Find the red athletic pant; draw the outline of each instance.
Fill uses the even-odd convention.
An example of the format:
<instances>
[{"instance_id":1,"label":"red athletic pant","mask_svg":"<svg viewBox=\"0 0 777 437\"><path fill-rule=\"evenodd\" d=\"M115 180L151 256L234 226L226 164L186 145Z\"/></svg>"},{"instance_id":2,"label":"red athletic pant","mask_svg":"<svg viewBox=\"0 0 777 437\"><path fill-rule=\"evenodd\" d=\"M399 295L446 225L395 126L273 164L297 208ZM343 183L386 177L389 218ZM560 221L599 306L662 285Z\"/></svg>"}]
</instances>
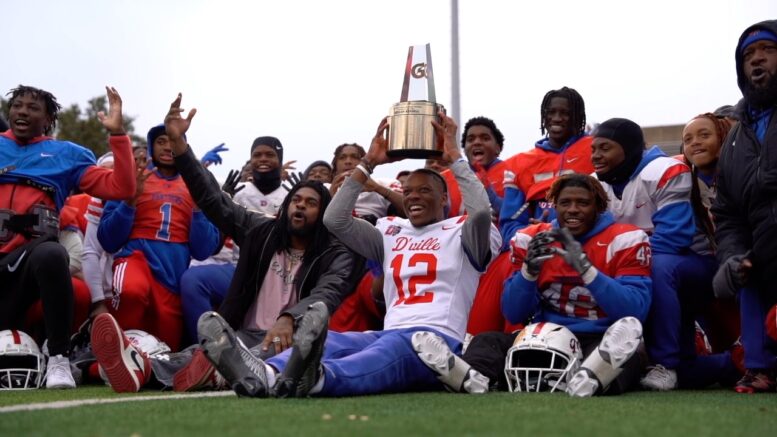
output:
<instances>
[{"instance_id":1,"label":"red athletic pant","mask_svg":"<svg viewBox=\"0 0 777 437\"><path fill-rule=\"evenodd\" d=\"M139 329L154 335L164 342L168 344L173 351L179 351L183 330L183 323L180 296L173 293L153 278L147 261L141 251L134 251L130 256L116 259L113 265L113 284L115 296L111 311L122 330Z\"/></svg>"}]
</instances>

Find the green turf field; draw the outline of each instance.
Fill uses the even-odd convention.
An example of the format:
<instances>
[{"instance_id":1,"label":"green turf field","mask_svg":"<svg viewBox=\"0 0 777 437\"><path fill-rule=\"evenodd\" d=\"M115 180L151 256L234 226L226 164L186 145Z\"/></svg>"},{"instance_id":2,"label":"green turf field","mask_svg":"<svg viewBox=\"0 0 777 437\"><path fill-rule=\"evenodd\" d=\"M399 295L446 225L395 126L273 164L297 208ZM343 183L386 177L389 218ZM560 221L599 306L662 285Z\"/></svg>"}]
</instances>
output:
<instances>
[{"instance_id":1,"label":"green turf field","mask_svg":"<svg viewBox=\"0 0 777 437\"><path fill-rule=\"evenodd\" d=\"M480 396L434 393L390 395L334 399L241 399L229 397L143 401L24 412L0 412L0 436L154 436L205 435L218 436L265 435L322 436L326 435L391 436L427 435L476 435L545 436L550 435L643 436L777 436L777 394L755 395L739 395L729 390L710 390L663 393L638 392L618 397L583 399L572 399L563 394L518 394L496 393ZM0 392L0 409L13 405L93 398L117 399L121 397L106 387L88 387L72 391L54 391ZM122 395L126 397L151 396L165 397L173 393L145 391L137 395Z\"/></svg>"}]
</instances>

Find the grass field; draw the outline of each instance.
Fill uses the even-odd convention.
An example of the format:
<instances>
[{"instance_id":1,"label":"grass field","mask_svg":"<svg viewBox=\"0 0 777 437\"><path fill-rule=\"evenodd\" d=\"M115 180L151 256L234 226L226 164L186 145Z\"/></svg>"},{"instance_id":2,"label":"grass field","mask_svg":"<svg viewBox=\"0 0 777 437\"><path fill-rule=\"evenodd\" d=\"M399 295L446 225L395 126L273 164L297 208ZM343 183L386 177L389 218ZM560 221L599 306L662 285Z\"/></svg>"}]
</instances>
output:
<instances>
[{"instance_id":1,"label":"grass field","mask_svg":"<svg viewBox=\"0 0 777 437\"><path fill-rule=\"evenodd\" d=\"M477 396L436 393L405 394L333 399L247 399L232 397L163 399L173 393L146 391L136 395L117 395L106 387L87 387L72 391L54 391L0 392L0 436L148 436L209 435L222 437L244 435L347 435L370 436L448 435L613 436L777 436L777 395L740 395L727 390L689 391L665 393L640 392L609 398L573 399L563 394L517 394L499 393ZM151 396L154 400L17 412L2 412L4 408L15 405L95 398L117 399L123 397Z\"/></svg>"}]
</instances>

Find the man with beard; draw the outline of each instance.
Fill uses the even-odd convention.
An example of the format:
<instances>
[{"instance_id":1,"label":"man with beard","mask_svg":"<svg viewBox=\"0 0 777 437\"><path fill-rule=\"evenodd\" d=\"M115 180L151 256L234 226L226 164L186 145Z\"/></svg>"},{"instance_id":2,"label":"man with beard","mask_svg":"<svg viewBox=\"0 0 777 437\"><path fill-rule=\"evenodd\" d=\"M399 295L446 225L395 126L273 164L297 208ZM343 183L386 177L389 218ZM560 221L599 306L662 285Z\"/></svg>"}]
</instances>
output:
<instances>
[{"instance_id":1,"label":"man with beard","mask_svg":"<svg viewBox=\"0 0 777 437\"><path fill-rule=\"evenodd\" d=\"M281 186L281 167L283 160L283 146L278 138L270 136L263 136L255 139L251 147L251 155L249 161L251 168L251 179L243 185L238 185L235 191L234 198L235 202L250 209L273 216L278 214L280 206L288 191Z\"/></svg>"},{"instance_id":2,"label":"man with beard","mask_svg":"<svg viewBox=\"0 0 777 437\"><path fill-rule=\"evenodd\" d=\"M235 271L238 251L232 240L227 239L222 250L211 258L201 263L196 263L182 275L180 283L185 333L185 340L188 344L197 343L196 325L201 314L218 307L223 300ZM251 147L251 154L248 163L250 167L251 179L242 185L236 182L236 174L232 173L222 188L231 195L236 203L249 209L273 217L277 216L281 205L288 192L281 184L281 166L283 158L283 146L278 138L270 136L263 136L255 139Z\"/></svg>"},{"instance_id":3,"label":"man with beard","mask_svg":"<svg viewBox=\"0 0 777 437\"><path fill-rule=\"evenodd\" d=\"M122 329L141 329L159 338L176 351L180 348L182 332L182 317L179 285L181 276L188 267L192 257L202 260L213 254L219 243L218 231L197 208L174 164L170 140L162 124L150 129L147 136L148 151L153 167L149 169L138 169L136 196L123 202L114 201L106 203L98 230L98 239L103 248L114 255L114 293L110 305ZM96 355L101 344L93 344Z\"/></svg>"},{"instance_id":4,"label":"man with beard","mask_svg":"<svg viewBox=\"0 0 777 437\"><path fill-rule=\"evenodd\" d=\"M736 385L735 390L740 393L773 392L777 386L775 375L777 364L773 342L767 339L764 323L767 309L777 301L777 289L772 278L777 268L777 219L775 213L777 190L777 118L774 114L777 103L777 19L753 24L742 33L735 51L737 80L744 97L735 107L739 122L729 133L720 156L716 199L711 210L716 224L717 258L722 263L713 281L716 296L730 296L739 292L741 315L741 336L745 351L746 374ZM770 324L776 323L772 314Z\"/></svg>"},{"instance_id":5,"label":"man with beard","mask_svg":"<svg viewBox=\"0 0 777 437\"><path fill-rule=\"evenodd\" d=\"M270 396L287 397L360 395L441 388L434 374L415 356L411 342L414 332L431 331L439 333L453 350L460 349L468 315L478 278L499 248L501 241L497 230L491 223L488 199L484 189L462 157L456 142L456 123L440 112L440 123L431 122L444 148L443 159L451 162L466 203L468 215L446 219L442 210L447 201L446 183L438 173L423 169L412 172L403 188L403 205L409 219L393 217L382 218L374 225L353 216L354 205L374 166L391 161L386 154L388 119L382 120L367 154L356 165L353 173L340 188L324 218L327 228L351 248L367 258L379 262L387 277L382 290L387 310L382 331L336 333L327 330L329 309L319 302L310 305L294 335L294 348L264 362L244 350L224 321L215 312L203 315L198 326L201 341L209 356L240 396Z\"/></svg>"},{"instance_id":6,"label":"man with beard","mask_svg":"<svg viewBox=\"0 0 777 437\"><path fill-rule=\"evenodd\" d=\"M252 353L265 357L288 348L293 344L292 335L308 306L314 303L323 303L331 313L353 289L362 261L330 235L322 223L323 214L331 198L327 189L317 181L306 181L294 186L284 200L277 218L250 211L234 202L220 188L214 177L202 167L187 144L184 136L196 111L192 110L187 118L180 118L180 94L171 106L165 125L177 168L202 211L224 234L233 238L240 248L240 256L228 292L219 310L230 329L237 330L240 351L253 346ZM145 357L138 366L127 360L118 360L117 371L105 373L116 391L137 391L150 378L151 370L159 381L180 391L189 391L213 386L218 381L223 381L199 348L190 348L187 354L171 354L168 360L149 360L127 340L123 332L108 314L95 319L92 333L108 339L116 355ZM238 348L232 348L233 353L239 353ZM234 376L225 374L228 381Z\"/></svg>"}]
</instances>

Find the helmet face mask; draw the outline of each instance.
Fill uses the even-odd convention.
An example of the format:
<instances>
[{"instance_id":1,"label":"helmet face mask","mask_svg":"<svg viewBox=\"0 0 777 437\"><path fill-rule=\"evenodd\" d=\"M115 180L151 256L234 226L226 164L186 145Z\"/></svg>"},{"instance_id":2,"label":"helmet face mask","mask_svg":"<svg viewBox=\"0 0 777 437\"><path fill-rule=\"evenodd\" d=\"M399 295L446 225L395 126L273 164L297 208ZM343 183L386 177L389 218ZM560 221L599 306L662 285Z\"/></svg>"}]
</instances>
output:
<instances>
[{"instance_id":1,"label":"helmet face mask","mask_svg":"<svg viewBox=\"0 0 777 437\"><path fill-rule=\"evenodd\" d=\"M15 330L0 331L0 390L20 390L37 389L42 385L45 366L44 357L36 343L30 336L23 332Z\"/></svg>"},{"instance_id":2,"label":"helmet face mask","mask_svg":"<svg viewBox=\"0 0 777 437\"><path fill-rule=\"evenodd\" d=\"M572 332L560 325L545 322L527 326L518 336L507 354L505 365L505 373L510 392L532 392L565 390L567 381L579 367L582 360L582 353L579 342Z\"/></svg>"}]
</instances>

